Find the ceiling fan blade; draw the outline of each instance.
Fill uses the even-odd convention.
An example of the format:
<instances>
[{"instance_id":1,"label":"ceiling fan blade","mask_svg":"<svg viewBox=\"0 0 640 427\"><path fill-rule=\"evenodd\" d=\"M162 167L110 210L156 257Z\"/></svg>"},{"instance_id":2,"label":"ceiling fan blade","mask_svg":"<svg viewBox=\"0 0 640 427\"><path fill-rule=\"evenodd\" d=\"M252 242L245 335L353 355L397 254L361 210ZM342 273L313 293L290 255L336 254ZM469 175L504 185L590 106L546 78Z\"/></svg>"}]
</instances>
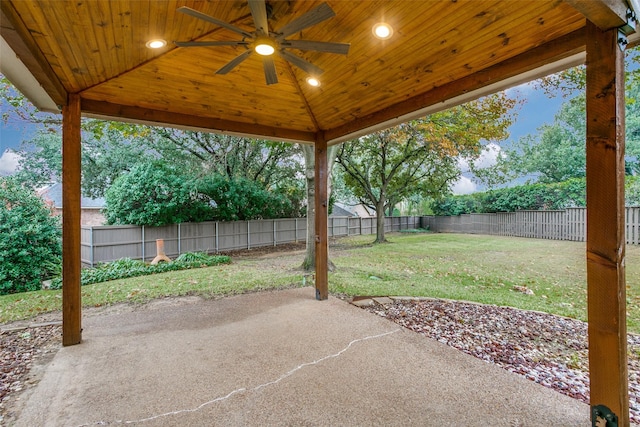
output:
<instances>
[{"instance_id":1,"label":"ceiling fan blade","mask_svg":"<svg viewBox=\"0 0 640 427\"><path fill-rule=\"evenodd\" d=\"M217 71L216 70L216 74L224 75L231 71L233 69L246 59L253 51L251 50L247 50L232 60L224 66Z\"/></svg>"},{"instance_id":2,"label":"ceiling fan blade","mask_svg":"<svg viewBox=\"0 0 640 427\"><path fill-rule=\"evenodd\" d=\"M274 84L278 83L278 80L274 61L272 56L264 56L263 59L263 65L265 76L267 86L268 85Z\"/></svg>"},{"instance_id":3,"label":"ceiling fan blade","mask_svg":"<svg viewBox=\"0 0 640 427\"><path fill-rule=\"evenodd\" d=\"M290 22L279 30L279 40L321 22L336 15L331 7L326 3L322 3L317 7Z\"/></svg>"},{"instance_id":4,"label":"ceiling fan blade","mask_svg":"<svg viewBox=\"0 0 640 427\"><path fill-rule=\"evenodd\" d=\"M301 69L307 73L313 76L320 76L325 71L320 68L312 64L304 59L299 57L284 50L281 50L280 53L281 56L292 64Z\"/></svg>"},{"instance_id":5,"label":"ceiling fan blade","mask_svg":"<svg viewBox=\"0 0 640 427\"><path fill-rule=\"evenodd\" d=\"M304 40L285 40L280 43L281 47L315 51L347 55L351 44L348 43L341 43L327 42Z\"/></svg>"},{"instance_id":6,"label":"ceiling fan blade","mask_svg":"<svg viewBox=\"0 0 640 427\"><path fill-rule=\"evenodd\" d=\"M250 43L243 41L188 41L186 42L174 41L174 44L179 47L188 47L219 46L246 46Z\"/></svg>"},{"instance_id":7,"label":"ceiling fan blade","mask_svg":"<svg viewBox=\"0 0 640 427\"><path fill-rule=\"evenodd\" d=\"M268 35L269 33L267 13L265 0L248 0L248 2L255 25L257 33L261 35Z\"/></svg>"},{"instance_id":8,"label":"ceiling fan blade","mask_svg":"<svg viewBox=\"0 0 640 427\"><path fill-rule=\"evenodd\" d=\"M240 34L246 37L253 37L250 33L243 30L233 25L220 20L185 6L181 6L176 10L186 14L206 21L230 30Z\"/></svg>"}]
</instances>

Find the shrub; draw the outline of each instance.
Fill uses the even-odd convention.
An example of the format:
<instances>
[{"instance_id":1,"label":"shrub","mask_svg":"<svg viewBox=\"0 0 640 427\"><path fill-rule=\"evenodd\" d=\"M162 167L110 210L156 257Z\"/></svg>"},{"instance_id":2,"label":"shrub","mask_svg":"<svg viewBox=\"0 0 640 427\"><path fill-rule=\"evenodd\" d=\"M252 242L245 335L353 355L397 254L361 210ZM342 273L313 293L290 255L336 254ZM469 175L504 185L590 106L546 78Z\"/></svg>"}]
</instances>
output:
<instances>
[{"instance_id":1,"label":"shrub","mask_svg":"<svg viewBox=\"0 0 640 427\"><path fill-rule=\"evenodd\" d=\"M292 203L283 195L268 191L260 187L256 182L243 178L237 178L231 179L222 175L216 174L201 179L198 183L198 190L202 198L209 200L209 204L213 206L213 219L223 221L281 218L287 216L292 210Z\"/></svg>"},{"instance_id":2,"label":"shrub","mask_svg":"<svg viewBox=\"0 0 640 427\"><path fill-rule=\"evenodd\" d=\"M0 295L41 289L41 281L60 271L62 250L61 243L61 230L59 218L52 216L52 212L45 204L43 200L30 189L23 186L11 178L0 178Z\"/></svg>"},{"instance_id":3,"label":"shrub","mask_svg":"<svg viewBox=\"0 0 640 427\"><path fill-rule=\"evenodd\" d=\"M586 183L584 178L574 178L563 182L546 184L542 183L530 184L459 196L450 196L434 201L432 208L436 215L457 215L471 213L513 212L519 210L564 209L570 207L583 207L586 203Z\"/></svg>"},{"instance_id":4,"label":"shrub","mask_svg":"<svg viewBox=\"0 0 640 427\"><path fill-rule=\"evenodd\" d=\"M202 253L186 253L181 255L175 260L171 262L165 262L154 265L147 264L140 260L134 260L129 258L125 258L108 263L102 264L95 268L91 269L83 269L81 273L81 284L86 285L127 278L179 270L204 267L228 263L231 261L229 256L218 255L212 256ZM62 279L59 277L52 281L51 289L60 289L62 285Z\"/></svg>"},{"instance_id":5,"label":"shrub","mask_svg":"<svg viewBox=\"0 0 640 427\"><path fill-rule=\"evenodd\" d=\"M199 198L195 188L195 183L193 178L169 164L159 161L137 164L130 172L117 178L111 187L105 193L106 205L105 214L108 224L124 224L158 226L185 222L196 222L209 220L212 214L211 207Z\"/></svg>"}]
</instances>

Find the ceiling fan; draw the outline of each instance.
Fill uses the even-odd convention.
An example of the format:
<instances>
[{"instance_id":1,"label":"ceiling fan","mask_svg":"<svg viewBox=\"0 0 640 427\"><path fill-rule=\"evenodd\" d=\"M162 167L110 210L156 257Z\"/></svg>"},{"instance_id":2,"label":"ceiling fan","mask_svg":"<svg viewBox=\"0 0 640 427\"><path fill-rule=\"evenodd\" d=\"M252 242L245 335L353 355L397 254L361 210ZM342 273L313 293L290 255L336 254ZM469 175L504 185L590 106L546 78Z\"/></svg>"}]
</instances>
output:
<instances>
[{"instance_id":1,"label":"ceiling fan","mask_svg":"<svg viewBox=\"0 0 640 427\"><path fill-rule=\"evenodd\" d=\"M250 32L231 24L185 6L178 8L178 11L217 25L237 33L242 36L242 40L232 41L174 41L175 45L182 47L223 46L244 46L246 50L215 72L221 75L226 74L232 70L255 52L262 56L264 72L267 85L276 84L278 80L274 61L272 55L277 52L282 58L314 77L319 76L325 71L300 57L290 52L286 49L295 49L347 55L350 47L350 43L341 43L306 40L290 40L286 38L336 15L328 3L323 3L306 13L293 20L276 31L270 31L268 25L268 15L270 7L265 0L247 0L255 26L255 30Z\"/></svg>"}]
</instances>

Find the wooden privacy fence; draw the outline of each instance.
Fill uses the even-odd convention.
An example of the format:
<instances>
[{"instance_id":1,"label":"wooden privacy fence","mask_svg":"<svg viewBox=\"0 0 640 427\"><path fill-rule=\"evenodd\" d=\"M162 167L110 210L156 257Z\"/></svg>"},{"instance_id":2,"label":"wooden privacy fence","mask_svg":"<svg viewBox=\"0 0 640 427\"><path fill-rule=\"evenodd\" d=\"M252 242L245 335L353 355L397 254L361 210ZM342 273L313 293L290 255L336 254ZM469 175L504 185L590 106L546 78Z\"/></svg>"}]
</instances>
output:
<instances>
[{"instance_id":1,"label":"wooden privacy fence","mask_svg":"<svg viewBox=\"0 0 640 427\"><path fill-rule=\"evenodd\" d=\"M223 222L184 223L158 227L132 226L103 226L81 227L81 258L84 265L92 267L99 263L112 261L123 258L141 259L150 262L156 255L156 239L164 239L165 254L172 258L186 252L205 252L212 253L268 246L301 241L306 241L306 218L281 219ZM342 217L329 217L328 232L329 236L367 235L376 233L376 218ZM384 230L389 232L417 228L420 222L420 217L386 217Z\"/></svg>"},{"instance_id":2,"label":"wooden privacy fence","mask_svg":"<svg viewBox=\"0 0 640 427\"><path fill-rule=\"evenodd\" d=\"M421 216L421 227L437 232L465 233L561 240L578 241L586 241L586 208L570 208L565 210L551 211L521 211L505 213L467 214L456 216ZM640 244L640 207L626 207L626 236L628 244Z\"/></svg>"}]
</instances>

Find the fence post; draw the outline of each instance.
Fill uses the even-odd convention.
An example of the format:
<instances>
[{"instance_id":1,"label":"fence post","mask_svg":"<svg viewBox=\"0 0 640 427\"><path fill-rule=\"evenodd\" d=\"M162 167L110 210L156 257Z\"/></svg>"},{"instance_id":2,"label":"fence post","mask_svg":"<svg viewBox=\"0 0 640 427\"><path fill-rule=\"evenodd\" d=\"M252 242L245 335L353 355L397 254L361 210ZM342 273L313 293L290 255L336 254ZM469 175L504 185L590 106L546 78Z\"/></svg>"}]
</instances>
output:
<instances>
[{"instance_id":1,"label":"fence post","mask_svg":"<svg viewBox=\"0 0 640 427\"><path fill-rule=\"evenodd\" d=\"M177 241L178 249L178 255L182 254L181 253L181 223L178 223L177 225L178 243Z\"/></svg>"},{"instance_id":2,"label":"fence post","mask_svg":"<svg viewBox=\"0 0 640 427\"><path fill-rule=\"evenodd\" d=\"M142 242L142 250L141 248L142 260L144 263L145 259L145 227L143 224L141 232Z\"/></svg>"},{"instance_id":3,"label":"fence post","mask_svg":"<svg viewBox=\"0 0 640 427\"><path fill-rule=\"evenodd\" d=\"M273 238L274 242L273 245L274 247L277 246L277 222L275 218L273 221Z\"/></svg>"},{"instance_id":4,"label":"fence post","mask_svg":"<svg viewBox=\"0 0 640 427\"><path fill-rule=\"evenodd\" d=\"M93 268L94 266L94 241L93 230L93 226L90 226L90 267Z\"/></svg>"},{"instance_id":5,"label":"fence post","mask_svg":"<svg viewBox=\"0 0 640 427\"><path fill-rule=\"evenodd\" d=\"M250 241L250 223L251 222L247 221L247 249L249 249L251 248Z\"/></svg>"},{"instance_id":6,"label":"fence post","mask_svg":"<svg viewBox=\"0 0 640 427\"><path fill-rule=\"evenodd\" d=\"M215 252L218 253L219 253L219 223L217 220L215 223Z\"/></svg>"}]
</instances>

